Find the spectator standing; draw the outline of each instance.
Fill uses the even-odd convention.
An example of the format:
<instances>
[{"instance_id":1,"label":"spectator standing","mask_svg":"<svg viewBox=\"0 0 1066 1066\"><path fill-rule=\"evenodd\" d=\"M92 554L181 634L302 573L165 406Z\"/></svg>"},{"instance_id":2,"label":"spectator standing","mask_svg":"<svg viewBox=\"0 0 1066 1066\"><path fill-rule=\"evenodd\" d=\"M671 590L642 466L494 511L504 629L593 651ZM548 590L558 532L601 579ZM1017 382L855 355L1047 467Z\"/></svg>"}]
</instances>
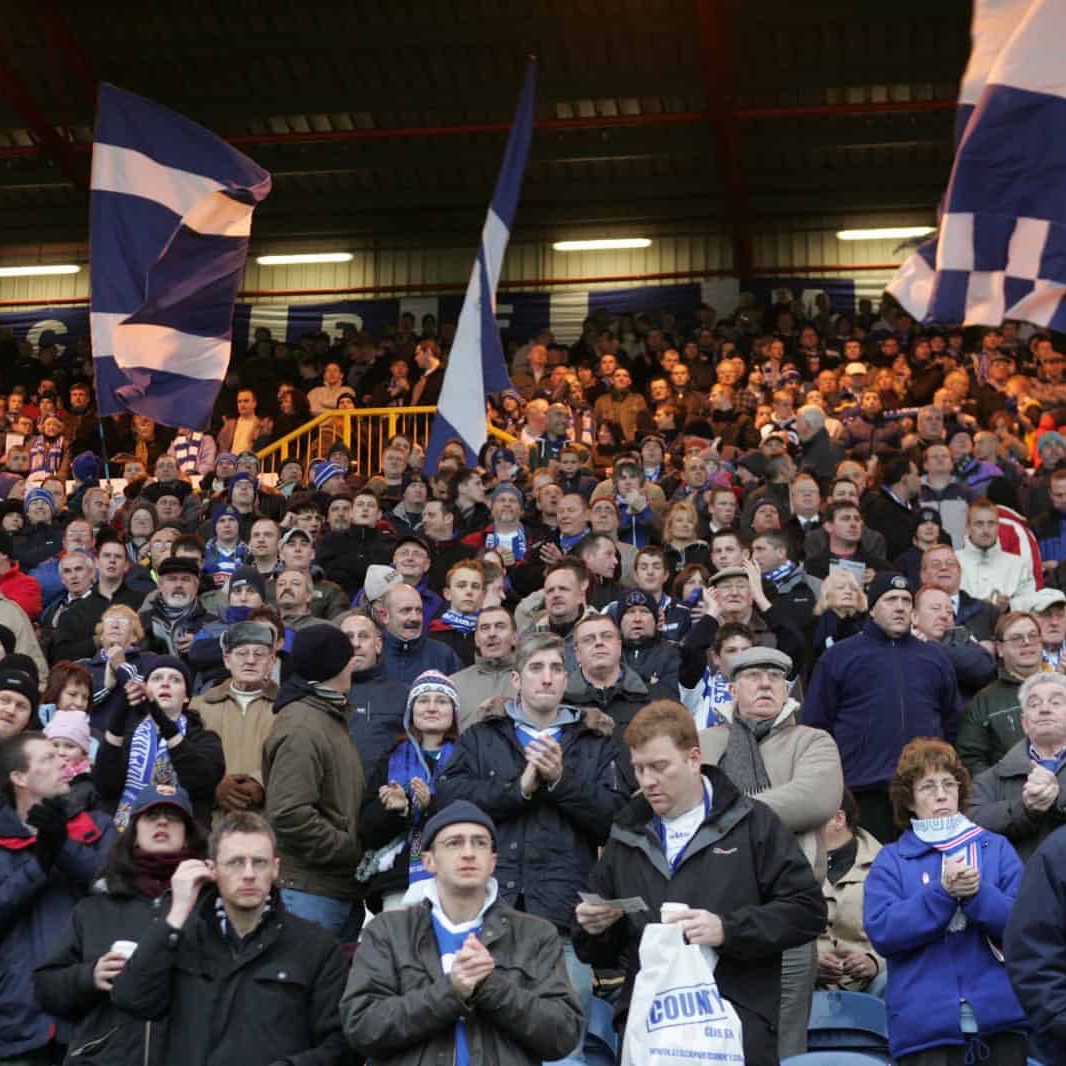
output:
<instances>
[{"instance_id":1,"label":"spectator standing","mask_svg":"<svg viewBox=\"0 0 1066 1066\"><path fill-rule=\"evenodd\" d=\"M886 571L875 578L868 592L870 618L859 634L828 649L816 664L803 705L802 722L830 732L839 747L846 785L853 791L860 810L860 824L883 842L896 838L888 790L903 746L916 737L954 737L962 705L951 661L942 648L911 636L912 598L904 576Z\"/></svg>"},{"instance_id":2,"label":"spectator standing","mask_svg":"<svg viewBox=\"0 0 1066 1066\"><path fill-rule=\"evenodd\" d=\"M497 697L513 698L515 692L513 680L518 633L513 616L505 606L484 607L478 615L473 636L476 652L473 664L452 675L451 679L459 698L458 727L461 733L481 719L487 702Z\"/></svg>"},{"instance_id":3,"label":"spectator standing","mask_svg":"<svg viewBox=\"0 0 1066 1066\"><path fill-rule=\"evenodd\" d=\"M364 770L350 733L348 695L355 666L350 639L334 625L318 624L299 630L292 644L293 674L283 686L275 702L275 721L263 748L263 786L266 792L266 811L279 844L281 896L287 910L340 935L347 942L353 941L362 921L355 872L362 852L358 839L358 818L364 790Z\"/></svg>"},{"instance_id":4,"label":"spectator standing","mask_svg":"<svg viewBox=\"0 0 1066 1066\"><path fill-rule=\"evenodd\" d=\"M228 815L210 839L210 865L195 858L184 861L173 874L166 916L152 924L114 983L111 998L117 1008L149 1022L166 1019L165 1062L312 1062L326 1066L342 1066L347 1054L338 1009L345 973L345 957L335 937L288 911L278 895L279 860L273 832L263 816L249 811Z\"/></svg>"},{"instance_id":5,"label":"spectator standing","mask_svg":"<svg viewBox=\"0 0 1066 1066\"><path fill-rule=\"evenodd\" d=\"M531 1066L565 1055L579 1039L582 1026L581 1007L566 975L559 936L547 922L515 910L502 899L494 874L500 854L494 823L472 804L460 800L447 806L426 824L423 841L426 867L432 875L420 904L384 914L370 924L356 956L341 1006L345 1032L354 1049L381 1062L440 1061L462 1066L482 1062ZM411 1011L412 996L425 1003L422 1010Z\"/></svg>"},{"instance_id":6,"label":"spectator standing","mask_svg":"<svg viewBox=\"0 0 1066 1066\"><path fill-rule=\"evenodd\" d=\"M894 816L903 836L880 851L865 882L864 925L873 945L888 962L887 998L889 1044L893 1059L903 1066L956 1062L981 1055L1000 1066L1025 1066L1027 1055L1024 1015L1012 991L998 949L1021 880L1022 866L1007 839L976 827L962 812L968 800L970 778L952 747L941 741L925 738L910 742L901 754L891 787Z\"/></svg>"},{"instance_id":7,"label":"spectator standing","mask_svg":"<svg viewBox=\"0 0 1066 1066\"><path fill-rule=\"evenodd\" d=\"M416 588L401 582L392 582L381 599L380 615L384 630L383 639L384 645L383 654L386 676L391 680L409 683L420 673L428 669L435 669L449 675L461 669L464 664L454 650L446 644L426 636L423 631L423 600Z\"/></svg>"},{"instance_id":8,"label":"spectator standing","mask_svg":"<svg viewBox=\"0 0 1066 1066\"><path fill-rule=\"evenodd\" d=\"M769 808L741 794L720 769L703 765L698 735L689 710L672 701L655 701L644 708L630 724L625 736L641 791L616 817L605 850L589 877L588 890L609 901L639 895L651 911L628 915L612 904L581 902L576 908L575 947L580 958L598 967L625 966L625 981L616 1006L616 1027L623 1030L639 962L639 942L647 922L657 920L664 902L685 903L689 909L668 914L668 920L679 923L688 943L712 946L719 954L715 976L721 995L735 1007L742 1023L745 1062L753 1066L778 1063L777 1035L783 951L816 939L825 925L825 904L810 866L793 835Z\"/></svg>"}]
</instances>

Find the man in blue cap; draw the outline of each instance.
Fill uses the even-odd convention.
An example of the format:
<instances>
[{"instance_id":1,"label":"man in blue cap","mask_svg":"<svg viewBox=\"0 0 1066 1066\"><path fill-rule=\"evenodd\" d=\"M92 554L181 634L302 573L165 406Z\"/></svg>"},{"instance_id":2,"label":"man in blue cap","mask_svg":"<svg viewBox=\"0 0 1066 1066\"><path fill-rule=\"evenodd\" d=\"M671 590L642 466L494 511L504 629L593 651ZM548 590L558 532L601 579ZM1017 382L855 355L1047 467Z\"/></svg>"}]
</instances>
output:
<instances>
[{"instance_id":1,"label":"man in blue cap","mask_svg":"<svg viewBox=\"0 0 1066 1066\"><path fill-rule=\"evenodd\" d=\"M340 1007L345 1034L356 1051L376 1061L445 1061L461 1066L479 1063L535 1064L565 1056L578 1042L582 1027L581 1005L567 978L560 937L548 922L517 911L500 899L493 875L496 865L496 831L491 819L473 803L457 799L428 821L423 832L423 860L433 879L418 882L413 891L422 897L418 904L381 914L366 928Z\"/></svg>"}]
</instances>

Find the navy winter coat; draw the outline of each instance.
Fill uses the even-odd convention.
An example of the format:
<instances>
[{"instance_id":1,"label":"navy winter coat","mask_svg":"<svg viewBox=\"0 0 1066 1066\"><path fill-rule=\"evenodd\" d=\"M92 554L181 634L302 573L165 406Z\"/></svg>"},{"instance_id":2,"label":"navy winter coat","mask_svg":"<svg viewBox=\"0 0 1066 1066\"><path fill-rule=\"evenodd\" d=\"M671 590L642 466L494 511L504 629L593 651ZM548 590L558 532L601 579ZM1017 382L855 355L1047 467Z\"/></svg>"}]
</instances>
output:
<instances>
[{"instance_id":1,"label":"navy winter coat","mask_svg":"<svg viewBox=\"0 0 1066 1066\"><path fill-rule=\"evenodd\" d=\"M890 638L874 621L868 621L860 633L827 649L815 666L802 708L802 723L826 730L835 738L840 752L846 786L854 790L889 789L902 748L911 740L920 737L954 738L962 706L954 668L944 649L907 634L898 640Z\"/></svg>"},{"instance_id":2,"label":"navy winter coat","mask_svg":"<svg viewBox=\"0 0 1066 1066\"><path fill-rule=\"evenodd\" d=\"M401 640L386 630L383 635L383 651L381 660L385 666L385 675L388 679L409 684L421 673L429 669L437 670L449 676L464 668L464 664L452 648L423 634L412 640Z\"/></svg>"}]
</instances>

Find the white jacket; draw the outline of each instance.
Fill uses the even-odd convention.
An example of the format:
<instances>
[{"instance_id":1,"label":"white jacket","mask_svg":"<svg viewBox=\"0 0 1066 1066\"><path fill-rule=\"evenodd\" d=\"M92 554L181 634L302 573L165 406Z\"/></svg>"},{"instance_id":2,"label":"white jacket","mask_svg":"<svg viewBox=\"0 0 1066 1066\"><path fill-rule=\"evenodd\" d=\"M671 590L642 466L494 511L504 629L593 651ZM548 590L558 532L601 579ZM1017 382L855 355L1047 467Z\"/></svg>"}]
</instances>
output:
<instances>
[{"instance_id":1,"label":"white jacket","mask_svg":"<svg viewBox=\"0 0 1066 1066\"><path fill-rule=\"evenodd\" d=\"M1021 557L1004 551L998 543L986 550L976 548L966 536L963 547L956 552L962 570L961 589L976 599L989 600L996 592L1011 598L1036 592L1032 568Z\"/></svg>"}]
</instances>

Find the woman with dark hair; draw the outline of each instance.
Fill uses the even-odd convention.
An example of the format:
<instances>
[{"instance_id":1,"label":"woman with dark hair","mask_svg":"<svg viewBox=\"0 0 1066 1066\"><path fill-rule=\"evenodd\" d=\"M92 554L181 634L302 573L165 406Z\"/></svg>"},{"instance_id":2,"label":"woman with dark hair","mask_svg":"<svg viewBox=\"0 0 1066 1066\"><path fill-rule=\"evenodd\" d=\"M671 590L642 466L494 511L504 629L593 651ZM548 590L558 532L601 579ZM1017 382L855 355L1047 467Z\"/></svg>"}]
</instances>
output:
<instances>
[{"instance_id":1,"label":"woman with dark hair","mask_svg":"<svg viewBox=\"0 0 1066 1066\"><path fill-rule=\"evenodd\" d=\"M438 776L450 758L458 735L459 695L448 677L430 669L417 676L409 692L404 720L404 733L396 746L379 761L368 783L359 821L360 834L367 851L356 878L368 884L367 899L374 910L399 908L409 885L432 876L422 866L421 830L435 809L435 787Z\"/></svg>"},{"instance_id":2,"label":"woman with dark hair","mask_svg":"<svg viewBox=\"0 0 1066 1066\"><path fill-rule=\"evenodd\" d=\"M48 675L38 711L38 716L42 726L46 725L57 711L79 711L88 713L92 698L93 678L87 666L82 663L65 660L60 660L53 665Z\"/></svg>"},{"instance_id":3,"label":"woman with dark hair","mask_svg":"<svg viewBox=\"0 0 1066 1066\"><path fill-rule=\"evenodd\" d=\"M624 434L621 427L617 422L609 421L601 421L597 427L595 440L590 459L591 465L595 471L601 474L611 466L619 453L627 450L624 441Z\"/></svg>"},{"instance_id":4,"label":"woman with dark hair","mask_svg":"<svg viewBox=\"0 0 1066 1066\"><path fill-rule=\"evenodd\" d=\"M47 961L34 972L38 1003L45 1011L71 1026L67 1062L128 1066L159 1061L166 1035L165 1026L129 1016L112 1005L110 992L115 980L151 922L162 917L161 901L179 864L188 859L202 859L206 854L206 835L194 820L189 796L182 788L161 787L142 790L132 811L129 829L116 840L100 878L106 889L79 902Z\"/></svg>"},{"instance_id":5,"label":"woman with dark hair","mask_svg":"<svg viewBox=\"0 0 1066 1066\"><path fill-rule=\"evenodd\" d=\"M306 394L295 386L283 385L278 391L279 414L273 419L273 433L276 440L294 431L311 419L310 406Z\"/></svg>"},{"instance_id":6,"label":"woman with dark hair","mask_svg":"<svg viewBox=\"0 0 1066 1066\"><path fill-rule=\"evenodd\" d=\"M900 757L890 791L895 822L904 831L898 841L881 849L866 880L862 921L873 946L889 963L886 996L890 1053L898 1066L955 1066L986 1061L1001 1066L1025 1066L1027 1059L1026 1019L1008 981L1001 949L1005 927L1016 896L1024 867L1007 839L983 829L964 816L972 782L956 751L944 741L920 737L907 744Z\"/></svg>"}]
</instances>

